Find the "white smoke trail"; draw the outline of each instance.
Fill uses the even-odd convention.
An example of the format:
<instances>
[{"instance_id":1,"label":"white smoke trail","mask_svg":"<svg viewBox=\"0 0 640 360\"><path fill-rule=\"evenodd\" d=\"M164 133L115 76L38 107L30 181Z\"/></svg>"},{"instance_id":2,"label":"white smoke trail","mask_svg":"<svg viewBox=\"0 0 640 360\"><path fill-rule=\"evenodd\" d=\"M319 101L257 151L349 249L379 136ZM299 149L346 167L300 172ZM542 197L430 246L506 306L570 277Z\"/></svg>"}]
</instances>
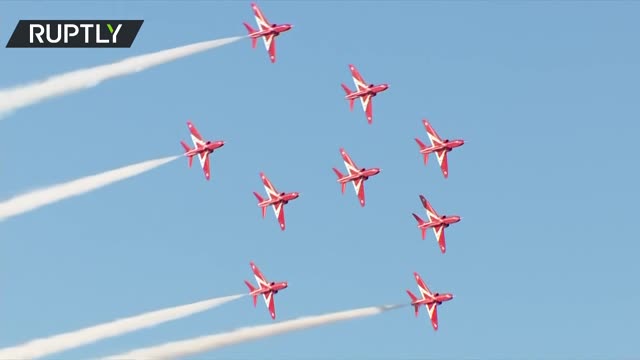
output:
<instances>
[{"instance_id":1,"label":"white smoke trail","mask_svg":"<svg viewBox=\"0 0 640 360\"><path fill-rule=\"evenodd\" d=\"M75 91L93 87L105 80L138 72L154 66L162 64L237 41L247 36L238 36L201 42L148 54L127 58L115 63L79 70L51 77L43 81L0 91L0 113L6 113L41 101L51 97L63 95Z\"/></svg>"},{"instance_id":2,"label":"white smoke trail","mask_svg":"<svg viewBox=\"0 0 640 360\"><path fill-rule=\"evenodd\" d=\"M0 222L17 215L66 199L86 193L151 170L155 168L179 158L181 156L172 156L143 162L123 167L113 170L52 186L20 195L0 203Z\"/></svg>"},{"instance_id":3,"label":"white smoke trail","mask_svg":"<svg viewBox=\"0 0 640 360\"><path fill-rule=\"evenodd\" d=\"M68 350L105 339L151 327L170 321L186 317L224 304L240 298L246 295L235 295L211 299L190 304L159 310L90 327L71 332L35 340L13 347L0 349L0 359L30 359L37 358Z\"/></svg>"},{"instance_id":4,"label":"white smoke trail","mask_svg":"<svg viewBox=\"0 0 640 360\"><path fill-rule=\"evenodd\" d=\"M156 360L177 358L196 354L239 343L299 330L307 329L340 321L352 320L357 318L376 315L405 305L385 305L387 306L369 307L321 315L305 317L271 324L242 328L229 332L168 343L152 347L134 350L126 353L105 358L102 360L152 359Z\"/></svg>"}]
</instances>

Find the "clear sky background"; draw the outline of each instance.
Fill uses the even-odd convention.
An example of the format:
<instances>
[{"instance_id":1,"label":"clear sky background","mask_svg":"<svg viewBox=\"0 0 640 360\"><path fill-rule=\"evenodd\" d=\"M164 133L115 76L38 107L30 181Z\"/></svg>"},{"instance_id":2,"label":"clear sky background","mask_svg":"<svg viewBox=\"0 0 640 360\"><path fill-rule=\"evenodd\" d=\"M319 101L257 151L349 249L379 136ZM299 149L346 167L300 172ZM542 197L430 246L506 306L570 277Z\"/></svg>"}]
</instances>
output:
<instances>
[{"instance_id":1,"label":"clear sky background","mask_svg":"<svg viewBox=\"0 0 640 360\"><path fill-rule=\"evenodd\" d=\"M11 345L165 307L245 292L244 279L252 280L249 261L254 260L271 281L289 281L289 288L275 296L279 320L368 306L408 302L405 289L418 292L411 272L418 271L434 291L453 293L456 297L439 308L440 329L434 332L423 308L417 320L409 307L376 316L241 344L197 357L201 359L436 358L619 358L639 356L640 298L637 222L640 55L640 5L636 2L599 2L259 1L270 22L294 24L294 29L278 38L277 64L271 64L262 44L254 51L248 39L19 110L0 122L0 200L37 188L147 160L181 153L179 139L189 140L186 120L191 119L206 138L228 141L212 158L212 181L205 181L200 168L182 159L132 179L0 223L0 347ZM81 68L109 63L128 57L205 40L247 34L241 22L255 23L248 1L159 1L29 2L2 2L0 16L0 87L5 88ZM145 19L132 49L4 49L18 19L55 19L109 18ZM208 312L50 357L85 359L271 321L263 303L254 309L248 297ZM420 120L426 116L444 138L462 138L468 142L450 154L450 177L445 181L433 156L425 168L413 138L428 139ZM368 82L389 82L390 89L374 99L374 124L369 127L360 106L350 113L340 82L353 86L347 64L354 63ZM360 167L381 167L384 172L366 182L367 206L361 209L351 186L343 196L331 167L344 168L338 149L343 145ZM286 206L287 231L281 232L271 209L263 221L251 191L264 192L258 174L264 170L280 191L301 191L301 197ZM447 229L447 254L441 254L431 231L423 242L411 211L426 217L417 195L424 194L441 214L459 214L463 220Z\"/></svg>"}]
</instances>

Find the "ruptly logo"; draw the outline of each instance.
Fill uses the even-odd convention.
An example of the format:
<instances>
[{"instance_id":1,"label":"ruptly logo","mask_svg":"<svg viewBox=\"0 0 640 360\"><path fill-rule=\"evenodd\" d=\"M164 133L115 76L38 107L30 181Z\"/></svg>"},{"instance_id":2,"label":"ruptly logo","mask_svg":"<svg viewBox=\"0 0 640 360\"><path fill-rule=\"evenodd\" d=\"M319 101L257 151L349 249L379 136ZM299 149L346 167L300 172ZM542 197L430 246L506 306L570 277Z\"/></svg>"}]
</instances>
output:
<instances>
[{"instance_id":1,"label":"ruptly logo","mask_svg":"<svg viewBox=\"0 0 640 360\"><path fill-rule=\"evenodd\" d=\"M145 20L20 20L6 46L8 48L130 48L134 41L142 25Z\"/></svg>"}]
</instances>

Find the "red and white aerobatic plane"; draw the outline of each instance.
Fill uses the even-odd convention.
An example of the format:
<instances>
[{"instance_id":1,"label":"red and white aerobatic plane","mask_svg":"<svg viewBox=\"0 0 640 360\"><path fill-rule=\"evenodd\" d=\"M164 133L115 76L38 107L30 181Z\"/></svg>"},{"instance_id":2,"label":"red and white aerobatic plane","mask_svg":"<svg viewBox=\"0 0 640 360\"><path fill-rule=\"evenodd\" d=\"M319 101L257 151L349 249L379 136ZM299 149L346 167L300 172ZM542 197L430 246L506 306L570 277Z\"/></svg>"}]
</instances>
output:
<instances>
[{"instance_id":1,"label":"red and white aerobatic plane","mask_svg":"<svg viewBox=\"0 0 640 360\"><path fill-rule=\"evenodd\" d=\"M366 115L369 124L372 124L372 98L376 96L379 93L388 89L388 84L367 84L354 65L348 64L356 87L356 91L352 92L346 84L342 83L341 85L346 93L345 99L349 100L350 110L353 111L354 101L359 98Z\"/></svg>"},{"instance_id":2,"label":"red and white aerobatic plane","mask_svg":"<svg viewBox=\"0 0 640 360\"><path fill-rule=\"evenodd\" d=\"M343 175L337 168L332 168L338 177L338 181L341 185L342 194L344 194L346 185L348 182L352 182L357 196L362 207L365 207L365 195L364 182L370 178L368 177L375 176L382 170L378 168L372 168L368 169L364 168L358 169L358 167L343 148L340 148L340 152L349 175Z\"/></svg>"},{"instance_id":3,"label":"red and white aerobatic plane","mask_svg":"<svg viewBox=\"0 0 640 360\"><path fill-rule=\"evenodd\" d=\"M272 206L276 217L280 225L281 230L285 231L285 219L284 206L290 201L298 198L300 194L297 192L286 193L277 191L265 174L261 172L260 175L269 199L263 199L261 195L256 192L252 192L258 200L258 205L262 211L262 217L264 218L266 214L266 209L270 206Z\"/></svg>"},{"instance_id":4,"label":"red and white aerobatic plane","mask_svg":"<svg viewBox=\"0 0 640 360\"><path fill-rule=\"evenodd\" d=\"M187 121L187 125L190 131L191 138L195 147L192 149L185 142L181 140L181 144L185 151L184 156L188 156L188 163L190 168L192 165L193 157L197 155L204 173L206 179L210 181L210 160L209 156L212 152L226 144L222 140L214 141L205 141L191 121Z\"/></svg>"},{"instance_id":5,"label":"red and white aerobatic plane","mask_svg":"<svg viewBox=\"0 0 640 360\"><path fill-rule=\"evenodd\" d=\"M268 51L271 62L275 64L276 58L276 45L275 38L283 32L289 31L293 26L290 24L271 24L266 18L256 4L252 2L251 6L254 12L256 21L259 28L259 30L255 30L246 22L243 23L247 29L252 42L252 48L256 48L258 38L262 37L267 51Z\"/></svg>"},{"instance_id":6,"label":"red and white aerobatic plane","mask_svg":"<svg viewBox=\"0 0 640 360\"><path fill-rule=\"evenodd\" d=\"M464 145L464 140L460 139L452 140L447 139L443 140L436 132L427 120L423 118L423 124L428 134L432 146L428 147L419 139L415 137L415 140L420 148L420 153L423 154L424 160L424 164L427 165L429 154L435 152L442 172L445 178L448 178L448 166L447 153L458 147Z\"/></svg>"},{"instance_id":7,"label":"red and white aerobatic plane","mask_svg":"<svg viewBox=\"0 0 640 360\"><path fill-rule=\"evenodd\" d=\"M427 309L433 327L437 332L438 326L438 319L437 306L441 305L444 302L453 299L453 295L449 293L432 293L417 272L414 272L414 276L421 294L422 298L418 299L410 290L405 290L411 299L411 305L413 305L415 310L415 316L417 317L419 313L419 306L424 305Z\"/></svg>"},{"instance_id":8,"label":"red and white aerobatic plane","mask_svg":"<svg viewBox=\"0 0 640 360\"><path fill-rule=\"evenodd\" d=\"M288 287L288 282L268 282L257 266L253 262L249 262L259 287L260 288L255 288L252 284L245 280L245 284L249 287L250 294L253 298L253 304L255 308L257 304L257 297L262 294L266 305L269 310L271 317L275 320L276 316L274 298L274 294L277 294L279 290L282 290Z\"/></svg>"},{"instance_id":9,"label":"red and white aerobatic plane","mask_svg":"<svg viewBox=\"0 0 640 360\"><path fill-rule=\"evenodd\" d=\"M412 214L418 223L418 228L420 228L422 236L422 240L424 240L426 235L426 230L432 227L442 253L444 254L446 250L445 233L444 229L448 227L452 224L460 221L462 217L455 215L450 216L446 215L440 216L433 208L424 196L419 195L421 202L426 211L429 218L429 222L426 222L413 212Z\"/></svg>"}]
</instances>

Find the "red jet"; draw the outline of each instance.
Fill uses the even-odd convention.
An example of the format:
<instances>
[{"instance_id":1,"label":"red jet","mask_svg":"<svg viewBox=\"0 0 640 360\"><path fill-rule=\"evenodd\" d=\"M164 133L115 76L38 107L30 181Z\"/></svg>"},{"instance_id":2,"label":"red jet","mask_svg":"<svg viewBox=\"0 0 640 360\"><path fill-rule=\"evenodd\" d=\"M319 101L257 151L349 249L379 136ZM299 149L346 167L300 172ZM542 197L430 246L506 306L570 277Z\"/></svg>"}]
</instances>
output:
<instances>
[{"instance_id":1,"label":"red jet","mask_svg":"<svg viewBox=\"0 0 640 360\"><path fill-rule=\"evenodd\" d=\"M351 111L353 111L354 103L355 99L360 98L363 109L364 110L369 124L372 124L372 97L375 97L379 93L388 89L388 84L378 84L380 85L371 84L367 85L366 82L355 67L356 66L350 64L349 67L351 71L352 77L356 87L356 91L352 93L348 86L343 83L341 85L346 93L345 99L349 101Z\"/></svg>"},{"instance_id":2,"label":"red jet","mask_svg":"<svg viewBox=\"0 0 640 360\"><path fill-rule=\"evenodd\" d=\"M418 299L415 295L408 290L405 290L412 300L411 305L413 305L415 310L415 316L417 317L419 313L419 309L420 305L425 305L432 323L433 328L437 331L438 327L438 321L437 306L441 305L444 302L453 299L453 295L449 293L439 294L441 293L432 293L425 283L423 281L418 273L414 271L414 276L420 292L422 296L422 299Z\"/></svg>"},{"instance_id":3,"label":"red jet","mask_svg":"<svg viewBox=\"0 0 640 360\"><path fill-rule=\"evenodd\" d=\"M253 298L254 308L257 304L257 297L262 294L265 302L265 303L269 310L271 317L275 320L276 316L274 300L274 294L276 294L280 291L288 287L288 282L268 282L257 266L253 262L249 262L259 287L257 290L252 284L245 280L245 284L249 287L250 294Z\"/></svg>"},{"instance_id":4,"label":"red jet","mask_svg":"<svg viewBox=\"0 0 640 360\"><path fill-rule=\"evenodd\" d=\"M283 192L279 193L262 171L260 176L268 196L267 200L263 199L257 192L252 192L258 200L258 206L261 207L262 213L262 217L264 218L266 214L266 210L268 206L272 205L276 217L283 232L285 229L285 221L284 206L290 201L298 198L300 194L297 192L285 193Z\"/></svg>"},{"instance_id":5,"label":"red jet","mask_svg":"<svg viewBox=\"0 0 640 360\"><path fill-rule=\"evenodd\" d=\"M425 238L427 229L432 227L442 253L444 254L446 251L445 234L444 229L448 227L452 224L460 221L461 217L455 215L451 216L444 215L440 216L433 208L424 196L419 195L421 202L426 211L429 218L429 222L423 221L419 216L414 213L412 214L418 222L418 226L421 230L423 241Z\"/></svg>"},{"instance_id":6,"label":"red jet","mask_svg":"<svg viewBox=\"0 0 640 360\"><path fill-rule=\"evenodd\" d=\"M338 181L341 185L341 190L344 195L346 185L348 182L352 182L356 193L359 199L361 206L365 207L365 196L364 181L368 180L370 176L375 176L382 170L378 168L369 168L371 169L362 168L359 170L357 165L353 161L343 148L340 148L340 152L342 156L345 165L349 174L345 177L337 168L332 168L338 177Z\"/></svg>"},{"instance_id":7,"label":"red jet","mask_svg":"<svg viewBox=\"0 0 640 360\"><path fill-rule=\"evenodd\" d=\"M447 153L458 147L464 145L464 140L460 139L452 140L447 139L443 140L436 132L427 120L423 118L423 124L427 132L432 145L433 146L427 147L419 138L414 138L420 148L420 153L423 154L425 166L427 163L429 154L435 152L444 177L448 179L448 168Z\"/></svg>"},{"instance_id":8,"label":"red jet","mask_svg":"<svg viewBox=\"0 0 640 360\"><path fill-rule=\"evenodd\" d=\"M260 30L257 31L251 27L248 23L244 22L243 24L247 29L252 40L252 47L256 48L258 38L262 37L264 41L265 47L269 54L271 62L275 64L276 58L276 49L275 38L283 32L289 31L293 26L290 24L270 24L269 22L255 3L252 3L251 6L254 12L257 24Z\"/></svg>"},{"instance_id":9,"label":"red jet","mask_svg":"<svg viewBox=\"0 0 640 360\"><path fill-rule=\"evenodd\" d=\"M222 147L225 143L221 140L215 141L205 141L196 128L190 121L187 121L187 125L190 131L192 140L195 148L191 148L182 140L181 144L186 151L184 155L188 157L188 163L191 168L193 157L197 155L205 175L206 180L210 180L210 162L209 155L217 149Z\"/></svg>"}]
</instances>

